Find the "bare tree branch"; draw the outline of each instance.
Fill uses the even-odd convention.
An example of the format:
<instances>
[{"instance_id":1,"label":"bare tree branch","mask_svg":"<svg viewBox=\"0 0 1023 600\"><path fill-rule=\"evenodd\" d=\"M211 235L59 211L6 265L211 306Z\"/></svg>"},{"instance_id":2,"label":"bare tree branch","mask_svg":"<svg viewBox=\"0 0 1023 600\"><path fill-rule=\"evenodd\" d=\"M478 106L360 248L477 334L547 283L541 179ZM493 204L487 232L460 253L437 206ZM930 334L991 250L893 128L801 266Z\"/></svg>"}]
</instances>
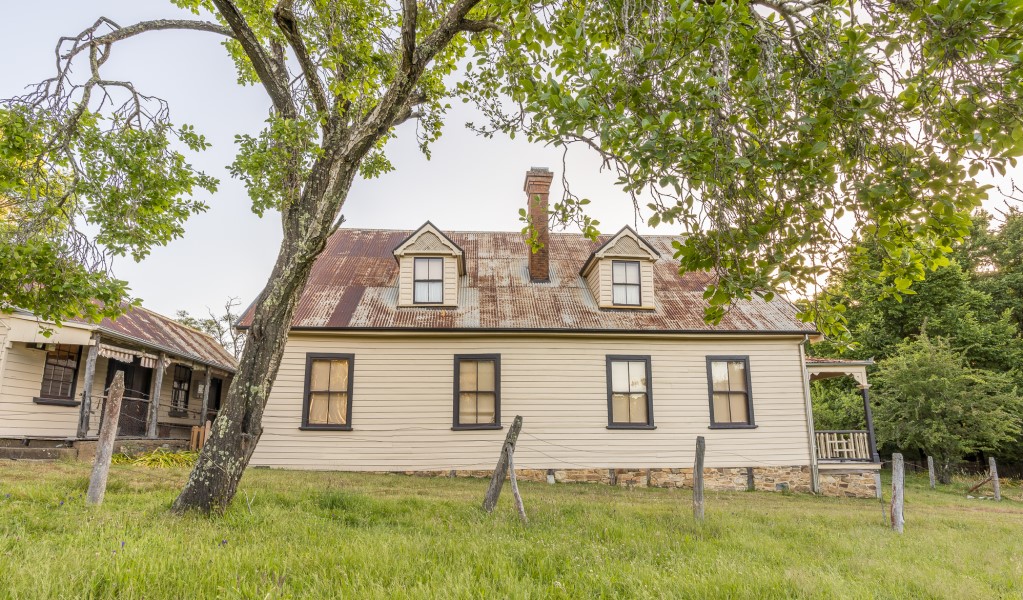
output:
<instances>
[{"instance_id":1,"label":"bare tree branch","mask_svg":"<svg viewBox=\"0 0 1023 600\"><path fill-rule=\"evenodd\" d=\"M104 54L108 53L110 44L150 31L169 30L184 30L205 31L231 37L235 37L231 29L220 24L202 21L165 19L145 21L124 27L119 26L113 21L104 17L98 20L90 29L86 30L87 36L80 35L76 38L63 37L60 41L75 41L76 43L70 50L63 54L60 53L60 45L58 45L58 59L69 60L86 48L92 45L105 46ZM114 31L96 37L92 37L101 25L109 25ZM100 64L106 60L105 55Z\"/></svg>"},{"instance_id":2,"label":"bare tree branch","mask_svg":"<svg viewBox=\"0 0 1023 600\"><path fill-rule=\"evenodd\" d=\"M301 36L293 9L294 4L293 0L281 0L277 5L274 11L274 18L295 54L302 71L316 110L322 115L327 116L330 109L326 94L319 76Z\"/></svg>"}]
</instances>

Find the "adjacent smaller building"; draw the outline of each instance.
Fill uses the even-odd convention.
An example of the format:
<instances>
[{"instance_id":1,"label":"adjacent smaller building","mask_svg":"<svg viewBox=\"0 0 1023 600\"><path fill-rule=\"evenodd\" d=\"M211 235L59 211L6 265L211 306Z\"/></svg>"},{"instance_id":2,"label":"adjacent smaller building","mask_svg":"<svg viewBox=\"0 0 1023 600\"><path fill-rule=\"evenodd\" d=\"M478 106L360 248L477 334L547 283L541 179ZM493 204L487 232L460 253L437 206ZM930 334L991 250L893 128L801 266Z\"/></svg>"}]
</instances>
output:
<instances>
[{"instance_id":1,"label":"adjacent smaller building","mask_svg":"<svg viewBox=\"0 0 1023 600\"><path fill-rule=\"evenodd\" d=\"M119 419L118 439L187 443L192 428L214 418L226 393L237 364L233 356L210 336L139 306L115 320L106 319L97 324L69 320L59 327L41 322L31 312L20 310L0 314L0 448L13 458L34 456L32 448L72 447L79 441L95 440L98 432L105 393L117 370L124 371L125 394Z\"/></svg>"}]
</instances>

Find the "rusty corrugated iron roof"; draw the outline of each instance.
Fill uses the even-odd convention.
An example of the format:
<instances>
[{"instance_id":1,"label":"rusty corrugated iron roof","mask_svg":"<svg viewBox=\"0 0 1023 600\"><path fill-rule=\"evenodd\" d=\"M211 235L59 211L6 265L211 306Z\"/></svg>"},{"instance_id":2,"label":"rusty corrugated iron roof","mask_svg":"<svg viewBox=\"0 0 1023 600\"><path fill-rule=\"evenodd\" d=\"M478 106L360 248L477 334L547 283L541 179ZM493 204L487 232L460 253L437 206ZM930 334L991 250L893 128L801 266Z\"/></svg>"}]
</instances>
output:
<instances>
[{"instance_id":1,"label":"rusty corrugated iron roof","mask_svg":"<svg viewBox=\"0 0 1023 600\"><path fill-rule=\"evenodd\" d=\"M371 230L343 228L333 234L314 266L297 306L292 329L350 329L590 331L627 332L816 333L814 327L797 319L794 306L782 298L769 303L760 298L738 302L717 325L708 325L703 318L703 292L712 275L692 272L680 277L671 244L677 236L643 236L661 254L654 267L655 310L600 309L579 272L589 257L609 236L592 241L579 234L551 233L550 238L550 282L530 282L528 270L528 249L519 232L445 232L464 252L467 274L459 280L458 309L398 307L398 266L391 253L411 232L407 230ZM249 307L238 322L239 327L249 326L254 306Z\"/></svg>"},{"instance_id":2,"label":"rusty corrugated iron roof","mask_svg":"<svg viewBox=\"0 0 1023 600\"><path fill-rule=\"evenodd\" d=\"M138 343L142 345L164 351L174 356L189 359L233 373L237 367L237 361L229 352L209 335L181 324L165 316L141 307L135 307L114 320L104 319L96 326L101 335L106 334Z\"/></svg>"}]
</instances>

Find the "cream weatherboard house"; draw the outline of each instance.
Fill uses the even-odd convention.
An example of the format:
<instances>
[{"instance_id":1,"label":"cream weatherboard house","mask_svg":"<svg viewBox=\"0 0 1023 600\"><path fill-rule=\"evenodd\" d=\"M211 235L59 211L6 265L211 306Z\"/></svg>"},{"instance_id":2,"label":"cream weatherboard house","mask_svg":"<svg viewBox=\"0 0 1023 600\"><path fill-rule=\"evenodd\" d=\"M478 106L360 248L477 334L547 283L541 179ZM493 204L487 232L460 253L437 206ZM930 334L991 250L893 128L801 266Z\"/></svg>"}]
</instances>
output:
<instances>
[{"instance_id":1,"label":"cream weatherboard house","mask_svg":"<svg viewBox=\"0 0 1023 600\"><path fill-rule=\"evenodd\" d=\"M137 447L188 445L192 428L214 418L236 368L236 360L211 337L139 306L115 320L106 319L97 324L69 321L59 327L41 322L31 313L17 309L0 314L0 458L27 459L82 455L87 458L95 446L106 390L117 370L124 371L125 393L119 416L117 439Z\"/></svg>"},{"instance_id":2,"label":"cream weatherboard house","mask_svg":"<svg viewBox=\"0 0 1023 600\"><path fill-rule=\"evenodd\" d=\"M429 222L415 231L342 229L329 239L298 304L284 355L264 416L264 431L252 458L252 465L282 468L482 475L494 467L507 427L517 414L525 420L514 459L523 476L556 481L603 481L620 485L689 486L697 436L705 436L708 485L726 489L785 489L872 497L879 468L871 431L814 432L808 385L811 378L853 374L866 390L864 364L807 363L803 347L817 332L796 318L794 308L783 300L739 302L717 326L704 323L702 293L710 275L695 273L679 277L670 236L641 236L627 227L594 243L580 235L549 233L545 224L551 172L543 168L528 171L524 188L543 249L532 253L519 233L442 231ZM244 329L251 320L251 306L238 324Z\"/></svg>"}]
</instances>

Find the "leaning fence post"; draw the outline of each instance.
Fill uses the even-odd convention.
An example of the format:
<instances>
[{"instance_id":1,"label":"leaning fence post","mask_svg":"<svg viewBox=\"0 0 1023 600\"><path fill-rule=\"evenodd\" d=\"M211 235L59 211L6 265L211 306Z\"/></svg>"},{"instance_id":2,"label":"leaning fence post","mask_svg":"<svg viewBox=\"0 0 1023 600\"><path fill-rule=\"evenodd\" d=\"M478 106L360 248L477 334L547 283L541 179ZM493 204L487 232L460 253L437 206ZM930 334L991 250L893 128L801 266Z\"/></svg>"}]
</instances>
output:
<instances>
[{"instance_id":1,"label":"leaning fence post","mask_svg":"<svg viewBox=\"0 0 1023 600\"><path fill-rule=\"evenodd\" d=\"M1001 501L1000 482L997 469L996 461L993 456L989 456L989 469L991 478L993 483L994 493L994 499L997 501Z\"/></svg>"},{"instance_id":2,"label":"leaning fence post","mask_svg":"<svg viewBox=\"0 0 1023 600\"><path fill-rule=\"evenodd\" d=\"M696 454L693 475L694 480L693 489L693 504L694 518L700 520L704 520L704 480L703 476L705 445L705 440L703 436L698 436L696 442Z\"/></svg>"},{"instance_id":3,"label":"leaning fence post","mask_svg":"<svg viewBox=\"0 0 1023 600\"><path fill-rule=\"evenodd\" d=\"M117 371L107 394L107 400L98 440L97 449L86 498L86 505L100 505L104 498L119 418L120 408L124 392L124 371Z\"/></svg>"},{"instance_id":4,"label":"leaning fence post","mask_svg":"<svg viewBox=\"0 0 1023 600\"><path fill-rule=\"evenodd\" d=\"M510 481L515 505L520 518L524 524L528 524L528 520L525 511L521 495L518 488L513 459L514 451L514 447L508 455L508 467L510 474Z\"/></svg>"},{"instance_id":5,"label":"leaning fence post","mask_svg":"<svg viewBox=\"0 0 1023 600\"><path fill-rule=\"evenodd\" d=\"M935 489L935 473L933 457L931 456L927 456L927 463L929 478L929 483L930 489Z\"/></svg>"},{"instance_id":6,"label":"leaning fence post","mask_svg":"<svg viewBox=\"0 0 1023 600\"><path fill-rule=\"evenodd\" d=\"M898 533L903 533L904 529L904 490L905 468L903 455L895 452L892 456L892 463L893 467L892 476L891 527Z\"/></svg>"},{"instance_id":7,"label":"leaning fence post","mask_svg":"<svg viewBox=\"0 0 1023 600\"><path fill-rule=\"evenodd\" d=\"M504 443L502 447L501 453L483 502L483 507L488 513L493 511L496 506L507 473L510 460L510 455L514 450L516 442L522 426L522 416L516 416L508 432Z\"/></svg>"}]
</instances>

